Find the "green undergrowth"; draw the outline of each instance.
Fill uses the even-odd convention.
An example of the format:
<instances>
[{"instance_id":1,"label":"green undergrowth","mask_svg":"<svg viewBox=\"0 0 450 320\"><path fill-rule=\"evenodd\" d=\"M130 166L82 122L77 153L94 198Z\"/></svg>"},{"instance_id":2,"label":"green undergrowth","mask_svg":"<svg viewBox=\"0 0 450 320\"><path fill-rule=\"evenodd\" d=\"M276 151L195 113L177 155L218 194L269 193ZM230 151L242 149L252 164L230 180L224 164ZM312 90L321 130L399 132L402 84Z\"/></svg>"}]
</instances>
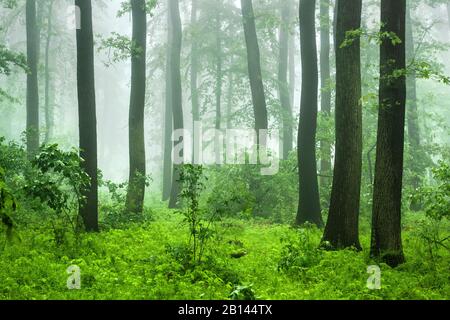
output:
<instances>
[{"instance_id":1,"label":"green undergrowth","mask_svg":"<svg viewBox=\"0 0 450 320\"><path fill-rule=\"evenodd\" d=\"M0 244L0 299L247 299L448 299L450 295L450 253L443 247L430 248L419 236L420 217L406 216L403 235L404 247L407 262L395 269L381 263L381 290L369 290L366 285L368 277L367 267L377 263L370 260L368 251L370 240L367 232L362 235L361 240L364 249L360 252L349 250L330 252L317 249L322 231L314 228L295 229L287 225L274 224L265 220L244 220L226 219L213 224L214 235L207 247L204 258L200 264L193 265L189 258L188 231L181 215L167 210L158 210L151 221L139 224L133 224L123 229L109 229L97 234L82 234L77 238L68 239L63 245L57 245L51 232L42 227L34 229L24 228L18 230L11 244L1 237ZM77 265L81 271L81 290L71 290L67 289L67 267Z\"/></svg>"}]
</instances>

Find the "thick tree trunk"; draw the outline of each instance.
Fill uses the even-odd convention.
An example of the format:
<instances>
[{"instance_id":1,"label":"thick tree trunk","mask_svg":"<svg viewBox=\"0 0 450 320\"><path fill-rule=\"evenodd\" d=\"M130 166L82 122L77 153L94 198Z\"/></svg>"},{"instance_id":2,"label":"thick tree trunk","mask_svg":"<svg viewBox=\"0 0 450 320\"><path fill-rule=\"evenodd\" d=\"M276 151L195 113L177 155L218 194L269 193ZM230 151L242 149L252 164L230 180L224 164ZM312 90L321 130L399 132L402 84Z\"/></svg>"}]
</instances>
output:
<instances>
[{"instance_id":1,"label":"thick tree trunk","mask_svg":"<svg viewBox=\"0 0 450 320\"><path fill-rule=\"evenodd\" d=\"M134 0L131 2L132 8L132 19L133 23L132 40L135 46L139 47L139 53L132 56L131 61L131 87L129 117L129 162L130 166L128 191L126 201L126 208L129 213L134 214L142 214L145 191L146 163L144 125L144 120L146 88L146 49L147 29L146 6L145 0Z\"/></svg>"},{"instance_id":2,"label":"thick tree trunk","mask_svg":"<svg viewBox=\"0 0 450 320\"><path fill-rule=\"evenodd\" d=\"M330 117L331 107L331 90L330 86L331 82L330 65L330 16L329 12L330 8L330 0L321 0L320 3L320 60L320 71L321 93L321 111L326 117ZM321 153L320 166L321 177L320 180L322 185L326 185L331 181L326 177L331 175L331 150L329 141L324 140L320 142Z\"/></svg>"},{"instance_id":3,"label":"thick tree trunk","mask_svg":"<svg viewBox=\"0 0 450 320\"><path fill-rule=\"evenodd\" d=\"M27 45L27 63L29 70L27 77L27 95L26 102L27 116L26 131L28 156L31 157L36 153L39 148L39 104L38 81L38 61L39 57L38 52L39 40L38 29L36 19L36 0L26 0L26 23Z\"/></svg>"},{"instance_id":4,"label":"thick tree trunk","mask_svg":"<svg viewBox=\"0 0 450 320\"><path fill-rule=\"evenodd\" d=\"M167 33L167 46L166 59L165 82L166 87L165 90L165 99L164 122L164 141L163 164L163 181L162 200L164 201L169 200L172 186L172 156L171 156L173 145L172 139L173 123L172 95L171 84L171 71L170 60L172 37L172 30L170 15L170 11L167 9L167 24L168 28ZM168 5L171 0L167 0L167 5ZM191 79L191 89L192 87L192 77ZM193 103L193 111L194 109L194 101Z\"/></svg>"},{"instance_id":5,"label":"thick tree trunk","mask_svg":"<svg viewBox=\"0 0 450 320\"><path fill-rule=\"evenodd\" d=\"M292 149L293 140L292 115L292 109L290 100L289 87L287 76L288 68L289 34L289 29L291 17L290 12L290 7L288 2L284 0L281 0L281 21L279 29L279 52L278 75L278 88L280 97L282 122L283 151L282 158L287 159L289 154Z\"/></svg>"},{"instance_id":6,"label":"thick tree trunk","mask_svg":"<svg viewBox=\"0 0 450 320\"><path fill-rule=\"evenodd\" d=\"M182 95L180 65L181 53L182 31L179 7L179 0L169 0L169 5L171 30L172 34L171 36L169 66L170 64L170 84L172 95L173 125L175 130L183 129L183 120ZM174 165L173 170L171 192L169 204L169 208L177 208L177 204L178 196L181 190L181 186L179 180L179 172L181 165ZM177 156L183 157L183 149ZM178 143L185 143L183 141Z\"/></svg>"},{"instance_id":7,"label":"thick tree trunk","mask_svg":"<svg viewBox=\"0 0 450 320\"><path fill-rule=\"evenodd\" d=\"M241 0L241 5L243 20L247 53L248 71L251 88L255 122L255 128L259 133L259 130L267 130L268 126L268 121L266 103L261 71L260 58L260 53L258 44L252 0Z\"/></svg>"},{"instance_id":8,"label":"thick tree trunk","mask_svg":"<svg viewBox=\"0 0 450 320\"><path fill-rule=\"evenodd\" d=\"M83 168L90 177L90 187L84 194L86 201L80 205L79 213L83 220L86 231L98 231L98 194L97 171L97 140L96 117L95 83L94 78L94 56L93 39L92 16L92 8L90 0L76 0L74 4L80 8L81 20L80 29L76 30L77 53L77 77L78 99L79 131L79 136L80 156L84 159Z\"/></svg>"},{"instance_id":9,"label":"thick tree trunk","mask_svg":"<svg viewBox=\"0 0 450 320\"><path fill-rule=\"evenodd\" d=\"M404 261L401 237L401 207L405 117L406 83L404 76L392 77L394 70L404 70L406 65L405 60L405 16L406 0L381 0L381 12L382 32L393 32L400 38L401 43L394 45L386 38L382 43L380 49L380 74L379 107L374 189L371 249L371 256L382 260L391 266L396 266Z\"/></svg>"},{"instance_id":10,"label":"thick tree trunk","mask_svg":"<svg viewBox=\"0 0 450 320\"><path fill-rule=\"evenodd\" d=\"M53 128L54 124L53 113L53 107L50 103L50 48L52 36L52 20L53 8L54 0L50 0L48 4L47 28L47 32L45 50L45 104L45 118L46 128L44 142L45 144L49 143L49 142L53 135Z\"/></svg>"},{"instance_id":11,"label":"thick tree trunk","mask_svg":"<svg viewBox=\"0 0 450 320\"><path fill-rule=\"evenodd\" d=\"M362 162L362 111L360 102L361 96L361 82L360 41L357 37L351 44L336 51L336 101L335 114L336 130L335 161L329 214L323 238L333 250L350 247L361 249L358 236L358 227ZM345 0L338 3L337 25L336 34L337 43L344 43L347 31L360 29L361 19L362 0Z\"/></svg>"},{"instance_id":12,"label":"thick tree trunk","mask_svg":"<svg viewBox=\"0 0 450 320\"><path fill-rule=\"evenodd\" d=\"M317 174L316 151L316 136L318 104L318 77L317 54L315 30L315 0L300 0L299 14L300 22L301 55L302 65L302 80L300 116L298 135L298 151L299 187L299 203L296 223L300 225L309 222L321 227L323 223L320 206Z\"/></svg>"}]
</instances>

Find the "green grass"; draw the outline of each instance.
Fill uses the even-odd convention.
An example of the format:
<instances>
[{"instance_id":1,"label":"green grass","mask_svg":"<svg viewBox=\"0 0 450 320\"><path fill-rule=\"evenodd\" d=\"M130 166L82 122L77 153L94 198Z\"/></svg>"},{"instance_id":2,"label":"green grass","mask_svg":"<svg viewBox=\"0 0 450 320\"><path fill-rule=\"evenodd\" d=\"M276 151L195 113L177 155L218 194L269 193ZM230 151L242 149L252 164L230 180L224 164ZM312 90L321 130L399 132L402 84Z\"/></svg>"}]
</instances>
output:
<instances>
[{"instance_id":1,"label":"green grass","mask_svg":"<svg viewBox=\"0 0 450 320\"><path fill-rule=\"evenodd\" d=\"M366 231L360 238L364 249L361 253L350 250L328 252L315 250L321 238L321 230L311 229L300 231L285 225L278 225L263 221L224 220L215 225L215 237L209 244L203 264L194 268L186 266L182 261L188 239L188 232L180 215L168 211L159 210L153 221L140 225L133 225L126 229L104 231L98 234L85 234L62 245L56 245L50 232L44 228L17 230L16 238L11 245L0 239L0 299L229 299L231 293L239 284L242 295L246 290L259 299L448 299L450 295L450 256L447 249L434 249L432 260L425 244L416 234L417 218L407 216L403 235L404 247L407 263L395 269L381 263L381 290L370 290L366 287L367 267L376 263L368 259L369 235ZM279 270L278 266L286 244L298 244L300 232L307 236L309 249L300 244L299 258L302 264ZM81 290L68 290L66 284L68 275L65 271L71 264L81 267ZM244 254L239 258L230 257L235 252Z\"/></svg>"}]
</instances>

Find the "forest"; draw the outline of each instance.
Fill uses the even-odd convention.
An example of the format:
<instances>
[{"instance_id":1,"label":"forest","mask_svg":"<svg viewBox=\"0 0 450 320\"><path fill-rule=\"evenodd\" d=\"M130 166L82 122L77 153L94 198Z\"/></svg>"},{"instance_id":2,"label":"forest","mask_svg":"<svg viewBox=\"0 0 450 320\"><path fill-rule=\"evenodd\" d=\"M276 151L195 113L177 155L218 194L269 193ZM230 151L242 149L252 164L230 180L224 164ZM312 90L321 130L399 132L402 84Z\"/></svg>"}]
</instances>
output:
<instances>
[{"instance_id":1,"label":"forest","mask_svg":"<svg viewBox=\"0 0 450 320\"><path fill-rule=\"evenodd\" d=\"M450 0L0 0L0 300L449 300L450 291Z\"/></svg>"}]
</instances>

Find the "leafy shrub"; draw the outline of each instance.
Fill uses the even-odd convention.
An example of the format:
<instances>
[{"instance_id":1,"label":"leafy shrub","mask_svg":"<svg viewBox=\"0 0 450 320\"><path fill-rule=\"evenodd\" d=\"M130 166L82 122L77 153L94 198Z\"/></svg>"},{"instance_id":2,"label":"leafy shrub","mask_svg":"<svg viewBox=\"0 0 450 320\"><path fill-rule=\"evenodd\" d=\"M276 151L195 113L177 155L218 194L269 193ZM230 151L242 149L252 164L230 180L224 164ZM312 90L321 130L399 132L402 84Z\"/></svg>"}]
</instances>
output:
<instances>
[{"instance_id":1,"label":"leafy shrub","mask_svg":"<svg viewBox=\"0 0 450 320\"><path fill-rule=\"evenodd\" d=\"M289 237L280 239L283 244L281 251L281 256L278 265L278 270L291 274L296 275L300 274L310 267L319 263L323 255L323 251L318 247L316 242L312 238L316 230L315 230L313 225L307 225L306 227L298 229L296 238Z\"/></svg>"}]
</instances>

